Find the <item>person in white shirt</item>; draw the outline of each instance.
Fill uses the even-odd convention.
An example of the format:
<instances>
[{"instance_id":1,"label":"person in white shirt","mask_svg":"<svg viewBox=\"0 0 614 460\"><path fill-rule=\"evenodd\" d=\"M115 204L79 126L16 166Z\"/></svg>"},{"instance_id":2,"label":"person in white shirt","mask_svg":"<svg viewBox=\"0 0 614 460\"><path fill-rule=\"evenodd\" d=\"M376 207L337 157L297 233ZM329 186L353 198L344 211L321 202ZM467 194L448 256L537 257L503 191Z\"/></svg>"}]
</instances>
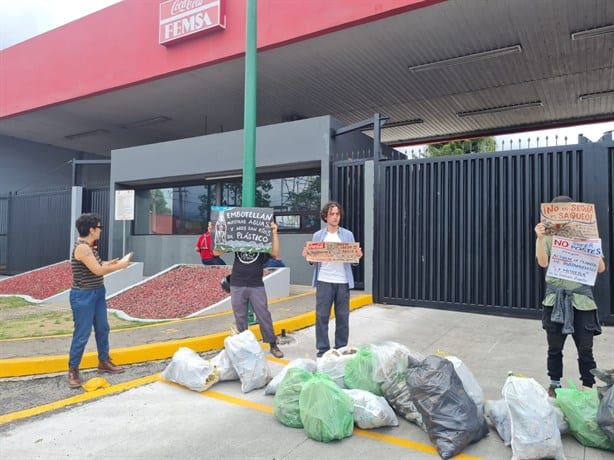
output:
<instances>
[{"instance_id":1,"label":"person in white shirt","mask_svg":"<svg viewBox=\"0 0 614 460\"><path fill-rule=\"evenodd\" d=\"M335 348L340 348L348 345L349 333L349 301L350 295L349 290L354 287L354 281L350 263L336 262L313 262L308 259L305 247L302 254L314 268L312 284L316 289L316 340L317 356L321 357L330 347L328 328L331 308L334 303L335 319ZM322 221L326 223L326 227L313 234L312 242L338 242L351 243L355 242L353 233L349 230L339 226L343 215L343 210L340 204L334 201L326 204L322 209L320 214ZM358 257L362 257L361 250Z\"/></svg>"}]
</instances>

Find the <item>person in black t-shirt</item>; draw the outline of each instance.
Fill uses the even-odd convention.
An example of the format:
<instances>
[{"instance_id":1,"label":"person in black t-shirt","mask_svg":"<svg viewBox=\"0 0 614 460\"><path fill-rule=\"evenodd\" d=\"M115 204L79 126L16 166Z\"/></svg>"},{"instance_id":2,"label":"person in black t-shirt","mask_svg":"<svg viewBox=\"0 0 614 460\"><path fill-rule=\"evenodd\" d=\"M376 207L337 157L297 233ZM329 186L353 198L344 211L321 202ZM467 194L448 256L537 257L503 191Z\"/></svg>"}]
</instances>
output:
<instances>
[{"instance_id":1,"label":"person in black t-shirt","mask_svg":"<svg viewBox=\"0 0 614 460\"><path fill-rule=\"evenodd\" d=\"M268 308L268 301L263 280L263 268L268 259L277 257L279 252L279 243L276 224L272 221L271 225L272 233L272 248L270 253L254 253L236 252L232 268L230 288L231 302L237 328L241 333L248 328L248 303L250 303L256 316L264 342L269 343L271 355L281 359L284 355L277 345L277 338L274 332L271 314Z\"/></svg>"}]
</instances>

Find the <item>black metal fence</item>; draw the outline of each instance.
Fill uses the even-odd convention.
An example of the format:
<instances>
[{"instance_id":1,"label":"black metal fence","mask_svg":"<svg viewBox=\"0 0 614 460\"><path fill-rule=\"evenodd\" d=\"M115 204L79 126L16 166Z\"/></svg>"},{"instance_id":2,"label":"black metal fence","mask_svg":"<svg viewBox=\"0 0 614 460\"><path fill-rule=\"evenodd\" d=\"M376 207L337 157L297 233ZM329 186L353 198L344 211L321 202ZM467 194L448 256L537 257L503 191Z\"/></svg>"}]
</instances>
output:
<instances>
[{"instance_id":1,"label":"black metal fence","mask_svg":"<svg viewBox=\"0 0 614 460\"><path fill-rule=\"evenodd\" d=\"M71 186L53 190L4 196L0 198L0 274L13 275L68 259L71 245L70 234L73 224L70 220L71 214ZM83 212L98 212L104 221L109 214L109 187L84 189L83 204ZM99 245L99 251L102 258L107 259L108 226L105 226Z\"/></svg>"},{"instance_id":2,"label":"black metal fence","mask_svg":"<svg viewBox=\"0 0 614 460\"><path fill-rule=\"evenodd\" d=\"M579 145L485 154L476 154L413 160L383 162L379 168L380 177L376 180L375 212L374 299L379 302L529 317L537 316L544 293L543 271L535 262L535 237L533 229L539 218L540 203L549 201L556 195L568 195L579 201L595 203L599 227L606 263L613 259L613 214L614 144L588 143ZM601 319L608 324L614 324L612 301L614 278L610 269L598 277L595 293Z\"/></svg>"},{"instance_id":3,"label":"black metal fence","mask_svg":"<svg viewBox=\"0 0 614 460\"><path fill-rule=\"evenodd\" d=\"M364 241L364 221L365 211L364 207L365 199L364 192L365 188L364 183L364 161L342 161L334 163L332 170L332 188L335 192L333 196L335 201L338 201L342 205L344 212L343 219L341 225L352 231L357 242ZM356 289L364 289L364 264L360 264L352 268Z\"/></svg>"}]
</instances>

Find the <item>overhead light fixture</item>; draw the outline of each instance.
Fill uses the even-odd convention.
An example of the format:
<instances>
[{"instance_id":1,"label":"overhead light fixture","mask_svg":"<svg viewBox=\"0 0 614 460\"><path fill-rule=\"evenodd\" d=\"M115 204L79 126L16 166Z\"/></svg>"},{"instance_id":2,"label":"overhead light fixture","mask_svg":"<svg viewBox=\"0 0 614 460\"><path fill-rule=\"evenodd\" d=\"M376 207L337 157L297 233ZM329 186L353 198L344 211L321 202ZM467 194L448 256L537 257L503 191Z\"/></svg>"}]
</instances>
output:
<instances>
[{"instance_id":1,"label":"overhead light fixture","mask_svg":"<svg viewBox=\"0 0 614 460\"><path fill-rule=\"evenodd\" d=\"M575 41L580 39L591 38L606 34L614 33L614 24L610 24L602 27L599 27L571 33L571 40Z\"/></svg>"},{"instance_id":2,"label":"overhead light fixture","mask_svg":"<svg viewBox=\"0 0 614 460\"><path fill-rule=\"evenodd\" d=\"M158 116L156 117L150 118L127 123L120 125L120 127L125 129L136 128L147 126L160 123L166 122L171 120L171 118L166 116Z\"/></svg>"},{"instance_id":3,"label":"overhead light fixture","mask_svg":"<svg viewBox=\"0 0 614 460\"><path fill-rule=\"evenodd\" d=\"M457 65L475 62L488 59L512 54L521 53L522 49L521 45L514 45L512 46L489 50L457 57L432 62L408 67L411 72L418 72L438 69L445 68Z\"/></svg>"},{"instance_id":4,"label":"overhead light fixture","mask_svg":"<svg viewBox=\"0 0 614 460\"><path fill-rule=\"evenodd\" d=\"M541 100L530 102L497 107L487 108L470 111L460 112L456 113L456 116L460 118L473 116L487 114L497 113L527 108L538 107L544 106Z\"/></svg>"},{"instance_id":5,"label":"overhead light fixture","mask_svg":"<svg viewBox=\"0 0 614 460\"><path fill-rule=\"evenodd\" d=\"M92 136L105 134L109 134L109 131L105 129L97 129L93 130L82 132L72 134L64 136L66 139L73 140Z\"/></svg>"},{"instance_id":6,"label":"overhead light fixture","mask_svg":"<svg viewBox=\"0 0 614 460\"><path fill-rule=\"evenodd\" d=\"M579 101L581 101L603 97L610 96L614 95L614 90L608 90L606 91L598 92L582 94L578 97Z\"/></svg>"},{"instance_id":7,"label":"overhead light fixture","mask_svg":"<svg viewBox=\"0 0 614 460\"><path fill-rule=\"evenodd\" d=\"M420 118L415 119L403 120L391 122L387 122L383 127L383 129L393 128L406 126L420 124L424 123L424 120Z\"/></svg>"}]
</instances>

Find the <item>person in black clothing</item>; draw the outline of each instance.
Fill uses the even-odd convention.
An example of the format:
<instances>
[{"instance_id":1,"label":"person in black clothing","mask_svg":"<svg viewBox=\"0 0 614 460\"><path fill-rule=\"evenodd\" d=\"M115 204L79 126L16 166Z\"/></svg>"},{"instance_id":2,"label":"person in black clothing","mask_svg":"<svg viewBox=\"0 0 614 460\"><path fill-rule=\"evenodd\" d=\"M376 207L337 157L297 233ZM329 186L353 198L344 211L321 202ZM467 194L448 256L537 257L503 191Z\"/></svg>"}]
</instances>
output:
<instances>
[{"instance_id":1,"label":"person in black clothing","mask_svg":"<svg viewBox=\"0 0 614 460\"><path fill-rule=\"evenodd\" d=\"M270 253L256 253L236 252L230 278L230 291L232 308L237 328L241 333L248 328L248 304L251 304L257 319L264 342L269 343L271 355L281 359L284 355L277 345L277 338L274 332L271 314L268 308L268 301L263 280L263 268L268 259L277 257L279 252L279 243L276 224L272 221L271 225L272 233L272 249Z\"/></svg>"}]
</instances>

